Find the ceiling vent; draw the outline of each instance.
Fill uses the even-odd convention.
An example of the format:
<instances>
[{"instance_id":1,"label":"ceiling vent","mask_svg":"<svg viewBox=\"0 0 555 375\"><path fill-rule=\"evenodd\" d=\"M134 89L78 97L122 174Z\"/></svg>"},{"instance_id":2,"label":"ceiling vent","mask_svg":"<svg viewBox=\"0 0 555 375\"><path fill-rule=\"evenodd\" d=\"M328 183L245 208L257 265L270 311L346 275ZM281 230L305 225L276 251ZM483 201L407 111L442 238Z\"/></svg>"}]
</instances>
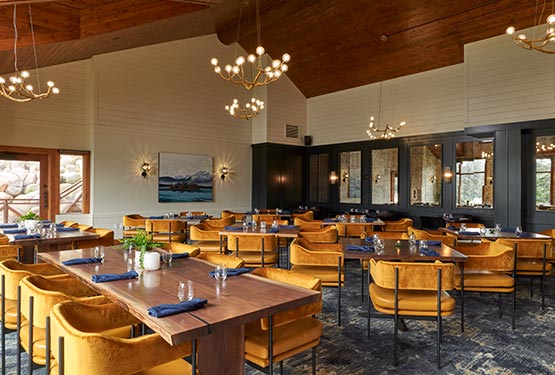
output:
<instances>
[{"instance_id":1,"label":"ceiling vent","mask_svg":"<svg viewBox=\"0 0 555 375\"><path fill-rule=\"evenodd\" d=\"M285 136L286 138L299 139L300 127L299 125L295 125L285 124Z\"/></svg>"}]
</instances>

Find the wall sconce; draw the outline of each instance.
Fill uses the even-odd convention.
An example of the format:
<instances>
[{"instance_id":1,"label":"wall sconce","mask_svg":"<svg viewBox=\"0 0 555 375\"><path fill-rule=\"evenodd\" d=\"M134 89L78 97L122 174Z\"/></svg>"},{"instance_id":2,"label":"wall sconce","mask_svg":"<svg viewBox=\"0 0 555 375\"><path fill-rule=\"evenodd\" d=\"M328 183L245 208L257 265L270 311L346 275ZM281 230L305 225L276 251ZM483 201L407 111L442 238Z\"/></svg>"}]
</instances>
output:
<instances>
[{"instance_id":1,"label":"wall sconce","mask_svg":"<svg viewBox=\"0 0 555 375\"><path fill-rule=\"evenodd\" d=\"M451 183L453 175L451 166L446 166L445 168L444 166L444 171L443 175L445 183Z\"/></svg>"},{"instance_id":2,"label":"wall sconce","mask_svg":"<svg viewBox=\"0 0 555 375\"><path fill-rule=\"evenodd\" d=\"M343 183L347 182L347 181L349 177L349 173L345 172L343 175L342 180Z\"/></svg>"},{"instance_id":3,"label":"wall sconce","mask_svg":"<svg viewBox=\"0 0 555 375\"><path fill-rule=\"evenodd\" d=\"M381 175L380 174L376 174L375 178L374 179L374 183L376 183L376 184L380 182L381 178Z\"/></svg>"},{"instance_id":4,"label":"wall sconce","mask_svg":"<svg viewBox=\"0 0 555 375\"><path fill-rule=\"evenodd\" d=\"M431 184L435 184L436 180L436 176L435 175L430 177L430 182Z\"/></svg>"},{"instance_id":5,"label":"wall sconce","mask_svg":"<svg viewBox=\"0 0 555 375\"><path fill-rule=\"evenodd\" d=\"M149 176L152 169L152 165L148 162L144 162L141 167L141 176L146 179Z\"/></svg>"},{"instance_id":6,"label":"wall sconce","mask_svg":"<svg viewBox=\"0 0 555 375\"><path fill-rule=\"evenodd\" d=\"M338 179L337 173L335 171L331 171L330 176L330 183L332 184L336 184L336 183Z\"/></svg>"},{"instance_id":7,"label":"wall sconce","mask_svg":"<svg viewBox=\"0 0 555 375\"><path fill-rule=\"evenodd\" d=\"M229 168L225 166L223 166L220 171L221 175L220 176L222 180L226 180L225 179L229 172Z\"/></svg>"}]
</instances>

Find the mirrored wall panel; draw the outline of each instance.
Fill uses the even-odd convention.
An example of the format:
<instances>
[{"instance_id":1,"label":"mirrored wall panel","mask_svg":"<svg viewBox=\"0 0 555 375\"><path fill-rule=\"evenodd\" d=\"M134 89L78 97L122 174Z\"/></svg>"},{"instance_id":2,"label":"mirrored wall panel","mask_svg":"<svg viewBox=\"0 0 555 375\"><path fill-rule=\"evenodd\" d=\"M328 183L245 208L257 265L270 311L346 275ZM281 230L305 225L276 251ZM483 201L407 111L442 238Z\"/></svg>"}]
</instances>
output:
<instances>
[{"instance_id":1,"label":"mirrored wall panel","mask_svg":"<svg viewBox=\"0 0 555 375\"><path fill-rule=\"evenodd\" d=\"M547 210L555 210L554 176L555 136L540 136L536 138L536 187L535 191L536 201L536 209L544 211Z\"/></svg>"},{"instance_id":2,"label":"mirrored wall panel","mask_svg":"<svg viewBox=\"0 0 555 375\"><path fill-rule=\"evenodd\" d=\"M361 151L354 151L350 152L341 152L340 155L340 203L361 203Z\"/></svg>"},{"instance_id":3,"label":"mirrored wall panel","mask_svg":"<svg viewBox=\"0 0 555 375\"><path fill-rule=\"evenodd\" d=\"M311 202L329 202L329 177L330 173L329 162L329 154L325 153L326 154L313 154L309 156L310 180L309 198Z\"/></svg>"},{"instance_id":4,"label":"mirrored wall panel","mask_svg":"<svg viewBox=\"0 0 555 375\"><path fill-rule=\"evenodd\" d=\"M398 148L392 148L390 149L386 149L372 150L372 204L398 204Z\"/></svg>"},{"instance_id":5,"label":"mirrored wall panel","mask_svg":"<svg viewBox=\"0 0 555 375\"><path fill-rule=\"evenodd\" d=\"M411 188L410 192L411 200L410 198L411 205L422 206L440 206L442 198L442 145L436 143L435 145L415 146L410 147L410 184Z\"/></svg>"},{"instance_id":6,"label":"mirrored wall panel","mask_svg":"<svg viewBox=\"0 0 555 375\"><path fill-rule=\"evenodd\" d=\"M456 206L470 208L493 208L493 148L493 140L487 140L483 141L456 143L456 161L455 172L456 194Z\"/></svg>"}]
</instances>

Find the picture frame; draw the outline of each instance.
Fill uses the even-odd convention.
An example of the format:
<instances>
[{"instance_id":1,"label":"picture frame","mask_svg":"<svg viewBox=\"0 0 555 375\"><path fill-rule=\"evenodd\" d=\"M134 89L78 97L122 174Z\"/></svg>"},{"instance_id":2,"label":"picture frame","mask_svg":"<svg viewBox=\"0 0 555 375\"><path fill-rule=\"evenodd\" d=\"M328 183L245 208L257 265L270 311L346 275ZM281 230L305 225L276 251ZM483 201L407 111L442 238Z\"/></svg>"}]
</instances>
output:
<instances>
[{"instance_id":1,"label":"picture frame","mask_svg":"<svg viewBox=\"0 0 555 375\"><path fill-rule=\"evenodd\" d=\"M158 153L158 199L159 203L187 202L206 202L213 201L213 158L209 155L179 154L174 153Z\"/></svg>"}]
</instances>

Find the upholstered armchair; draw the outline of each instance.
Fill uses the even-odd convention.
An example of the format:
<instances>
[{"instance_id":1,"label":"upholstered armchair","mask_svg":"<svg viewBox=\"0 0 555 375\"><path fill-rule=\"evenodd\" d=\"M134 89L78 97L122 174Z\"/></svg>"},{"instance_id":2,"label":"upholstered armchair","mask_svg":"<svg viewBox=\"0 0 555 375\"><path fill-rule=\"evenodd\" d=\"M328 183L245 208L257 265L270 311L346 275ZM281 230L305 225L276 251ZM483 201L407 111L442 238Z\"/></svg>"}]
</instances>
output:
<instances>
[{"instance_id":1,"label":"upholstered armchair","mask_svg":"<svg viewBox=\"0 0 555 375\"><path fill-rule=\"evenodd\" d=\"M321 220L316 220L306 221L298 217L294 218L294 225L299 226L300 230L303 231L315 231L321 229L323 225L323 221Z\"/></svg>"},{"instance_id":2,"label":"upholstered armchair","mask_svg":"<svg viewBox=\"0 0 555 375\"><path fill-rule=\"evenodd\" d=\"M383 221L385 222L384 231L389 232L406 232L408 228L412 226L413 224L413 220L409 218L402 218L402 219L395 221Z\"/></svg>"},{"instance_id":3,"label":"upholstered armchair","mask_svg":"<svg viewBox=\"0 0 555 375\"><path fill-rule=\"evenodd\" d=\"M92 229L94 228L91 225L87 224L78 224L77 227L80 231L88 231Z\"/></svg>"},{"instance_id":4,"label":"upholstered armchair","mask_svg":"<svg viewBox=\"0 0 555 375\"><path fill-rule=\"evenodd\" d=\"M229 225L233 224L235 222L240 222L244 219L242 218L246 215L243 213L234 212L227 210L223 210L221 214L221 218L227 218L231 217L233 218L233 222L230 224Z\"/></svg>"},{"instance_id":5,"label":"upholstered armchair","mask_svg":"<svg viewBox=\"0 0 555 375\"><path fill-rule=\"evenodd\" d=\"M440 241L447 246L454 247L456 243L456 237L451 235L432 234L426 231L414 228L415 227L409 227L407 230L409 237L411 233L415 233L414 234L417 240L435 240Z\"/></svg>"},{"instance_id":6,"label":"upholstered armchair","mask_svg":"<svg viewBox=\"0 0 555 375\"><path fill-rule=\"evenodd\" d=\"M1 244L0 247L0 261L9 259L18 260L19 260L20 257L22 253L22 247L19 245L15 245Z\"/></svg>"},{"instance_id":7,"label":"upholstered armchair","mask_svg":"<svg viewBox=\"0 0 555 375\"><path fill-rule=\"evenodd\" d=\"M296 272L306 274L321 279L323 286L337 287L338 320L338 324L341 325L341 288L344 284L344 261L342 248L342 244L328 244L314 243L304 238L297 238L291 243L290 250L290 260L292 265L291 269Z\"/></svg>"},{"instance_id":8,"label":"upholstered armchair","mask_svg":"<svg viewBox=\"0 0 555 375\"><path fill-rule=\"evenodd\" d=\"M206 220L201 224L205 224L208 227L213 229L211 230L220 230L227 226L232 226L235 222L235 220L233 216L227 216L229 217L224 217L217 219L210 219Z\"/></svg>"},{"instance_id":9,"label":"upholstered armchair","mask_svg":"<svg viewBox=\"0 0 555 375\"><path fill-rule=\"evenodd\" d=\"M338 239L338 233L336 225L330 225L319 229L320 230L308 231L300 231L300 237L304 238L314 243L337 243Z\"/></svg>"},{"instance_id":10,"label":"upholstered armchair","mask_svg":"<svg viewBox=\"0 0 555 375\"><path fill-rule=\"evenodd\" d=\"M530 279L530 293L533 297L533 278L540 278L541 303L542 309L545 308L545 278L551 274L552 268L552 264L546 260L553 257L552 252L552 240L544 240L520 239L498 239L497 242L507 246L512 246L516 245L517 258L516 263L516 277L525 277Z\"/></svg>"},{"instance_id":11,"label":"upholstered armchair","mask_svg":"<svg viewBox=\"0 0 555 375\"><path fill-rule=\"evenodd\" d=\"M77 228L79 224L78 222L70 221L62 221L59 223L66 227L70 227Z\"/></svg>"},{"instance_id":12,"label":"upholstered armchair","mask_svg":"<svg viewBox=\"0 0 555 375\"><path fill-rule=\"evenodd\" d=\"M277 314L270 318L264 318L247 324L245 328L245 358L249 363L261 368L272 368L274 363L281 361L312 348L312 375L316 373L315 363L316 347L320 342L320 338L322 334L322 323L313 316L320 313L322 308L321 298L316 302L302 306ZM321 292L321 283L318 278L281 269L271 268L258 268L252 274L279 282L293 285Z\"/></svg>"},{"instance_id":13,"label":"upholstered armchair","mask_svg":"<svg viewBox=\"0 0 555 375\"><path fill-rule=\"evenodd\" d=\"M189 256L194 257L198 256L199 255L201 250L200 249L196 244L192 245L178 242L170 242L172 243L167 243L162 245L162 249L171 251L172 253L176 254L189 253Z\"/></svg>"},{"instance_id":14,"label":"upholstered armchair","mask_svg":"<svg viewBox=\"0 0 555 375\"><path fill-rule=\"evenodd\" d=\"M394 366L398 364L398 327L400 319L419 319L437 321L437 366L439 370L441 364L440 353L440 347L442 331L442 321L443 317L452 315L455 311L456 301L446 292L455 288L455 266L451 264L445 264L438 261L434 263L387 262L370 259L370 269L372 280L369 289L371 303L378 314L371 311L369 301L368 328L368 335L370 335L370 317L387 318L394 318Z\"/></svg>"},{"instance_id":15,"label":"upholstered armchair","mask_svg":"<svg viewBox=\"0 0 555 375\"><path fill-rule=\"evenodd\" d=\"M9 237L4 234L0 233L0 245L7 245L9 242Z\"/></svg>"},{"instance_id":16,"label":"upholstered armchair","mask_svg":"<svg viewBox=\"0 0 555 375\"><path fill-rule=\"evenodd\" d=\"M220 237L219 232L225 228L223 227L215 227L207 223L213 220L208 220L204 222L190 227L190 239L194 241L194 245L198 247L202 252L220 253L220 249L224 254L227 248L226 242L222 239L220 244Z\"/></svg>"},{"instance_id":17,"label":"upholstered armchair","mask_svg":"<svg viewBox=\"0 0 555 375\"><path fill-rule=\"evenodd\" d=\"M219 254L213 253L201 253L195 258L205 260L210 263L215 264L213 265L222 264L226 266L224 267L231 268L239 268L244 266L244 260L238 257L230 255Z\"/></svg>"},{"instance_id":18,"label":"upholstered armchair","mask_svg":"<svg viewBox=\"0 0 555 375\"><path fill-rule=\"evenodd\" d=\"M193 216L205 216L207 215L205 211L183 211L178 214L181 216L187 216L185 215L189 214Z\"/></svg>"},{"instance_id":19,"label":"upholstered armchair","mask_svg":"<svg viewBox=\"0 0 555 375\"><path fill-rule=\"evenodd\" d=\"M187 239L187 222L185 221L174 219L154 220L146 219L145 224L146 232L151 235L154 242L162 243L179 242L185 242Z\"/></svg>"},{"instance_id":20,"label":"upholstered armchair","mask_svg":"<svg viewBox=\"0 0 555 375\"><path fill-rule=\"evenodd\" d=\"M237 234L228 233L228 250L235 252L235 255L243 259L246 267L260 267L273 266L278 263L278 251L277 238L275 235L261 234L241 234L240 232Z\"/></svg>"},{"instance_id":21,"label":"upholstered armchair","mask_svg":"<svg viewBox=\"0 0 555 375\"><path fill-rule=\"evenodd\" d=\"M141 215L136 214L123 215L123 237L125 238L132 237L137 234L138 230L145 230L145 224L146 218Z\"/></svg>"},{"instance_id":22,"label":"upholstered armchair","mask_svg":"<svg viewBox=\"0 0 555 375\"><path fill-rule=\"evenodd\" d=\"M115 304L91 305L70 301L55 305L51 311L51 333L52 353L55 359L50 374L57 374L61 359L60 355L59 338L63 338L63 366L66 374L79 375L91 375L106 374L115 375L138 374L148 375L159 374L192 374L191 366L182 358L192 354L191 342L171 346L157 334L149 334L133 338L124 338L112 335L112 330L128 326L137 322L135 318Z\"/></svg>"},{"instance_id":23,"label":"upholstered armchair","mask_svg":"<svg viewBox=\"0 0 555 375\"><path fill-rule=\"evenodd\" d=\"M84 248L92 248L99 245L108 246L114 246L114 232L111 230L100 228L92 228L86 231L92 233L100 235L95 239L85 240L81 240L75 241L74 246L75 249Z\"/></svg>"},{"instance_id":24,"label":"upholstered armchair","mask_svg":"<svg viewBox=\"0 0 555 375\"><path fill-rule=\"evenodd\" d=\"M474 246L459 246L455 249L468 256L468 260L464 264L464 292L495 293L499 293L499 316L501 317L502 308L501 299L501 294L510 294L512 297L512 328L515 329L515 312L516 302L515 273L516 259L513 247L497 242L482 243ZM455 284L457 291L462 289L460 274L455 277ZM461 330L464 331L464 304L461 308Z\"/></svg>"},{"instance_id":25,"label":"upholstered armchair","mask_svg":"<svg viewBox=\"0 0 555 375\"><path fill-rule=\"evenodd\" d=\"M256 223L265 222L270 225L272 224L274 220L278 221L281 219L279 215L271 214L254 214L253 216L252 214L253 221L254 221L258 222Z\"/></svg>"},{"instance_id":26,"label":"upholstered armchair","mask_svg":"<svg viewBox=\"0 0 555 375\"><path fill-rule=\"evenodd\" d=\"M360 237L364 233L370 232L374 230L374 226L372 222L365 223L361 223L337 222L336 225L339 237Z\"/></svg>"},{"instance_id":27,"label":"upholstered armchair","mask_svg":"<svg viewBox=\"0 0 555 375\"><path fill-rule=\"evenodd\" d=\"M292 218L299 218L305 221L313 221L314 219L314 212L310 210L309 210L302 213L292 213Z\"/></svg>"}]
</instances>

